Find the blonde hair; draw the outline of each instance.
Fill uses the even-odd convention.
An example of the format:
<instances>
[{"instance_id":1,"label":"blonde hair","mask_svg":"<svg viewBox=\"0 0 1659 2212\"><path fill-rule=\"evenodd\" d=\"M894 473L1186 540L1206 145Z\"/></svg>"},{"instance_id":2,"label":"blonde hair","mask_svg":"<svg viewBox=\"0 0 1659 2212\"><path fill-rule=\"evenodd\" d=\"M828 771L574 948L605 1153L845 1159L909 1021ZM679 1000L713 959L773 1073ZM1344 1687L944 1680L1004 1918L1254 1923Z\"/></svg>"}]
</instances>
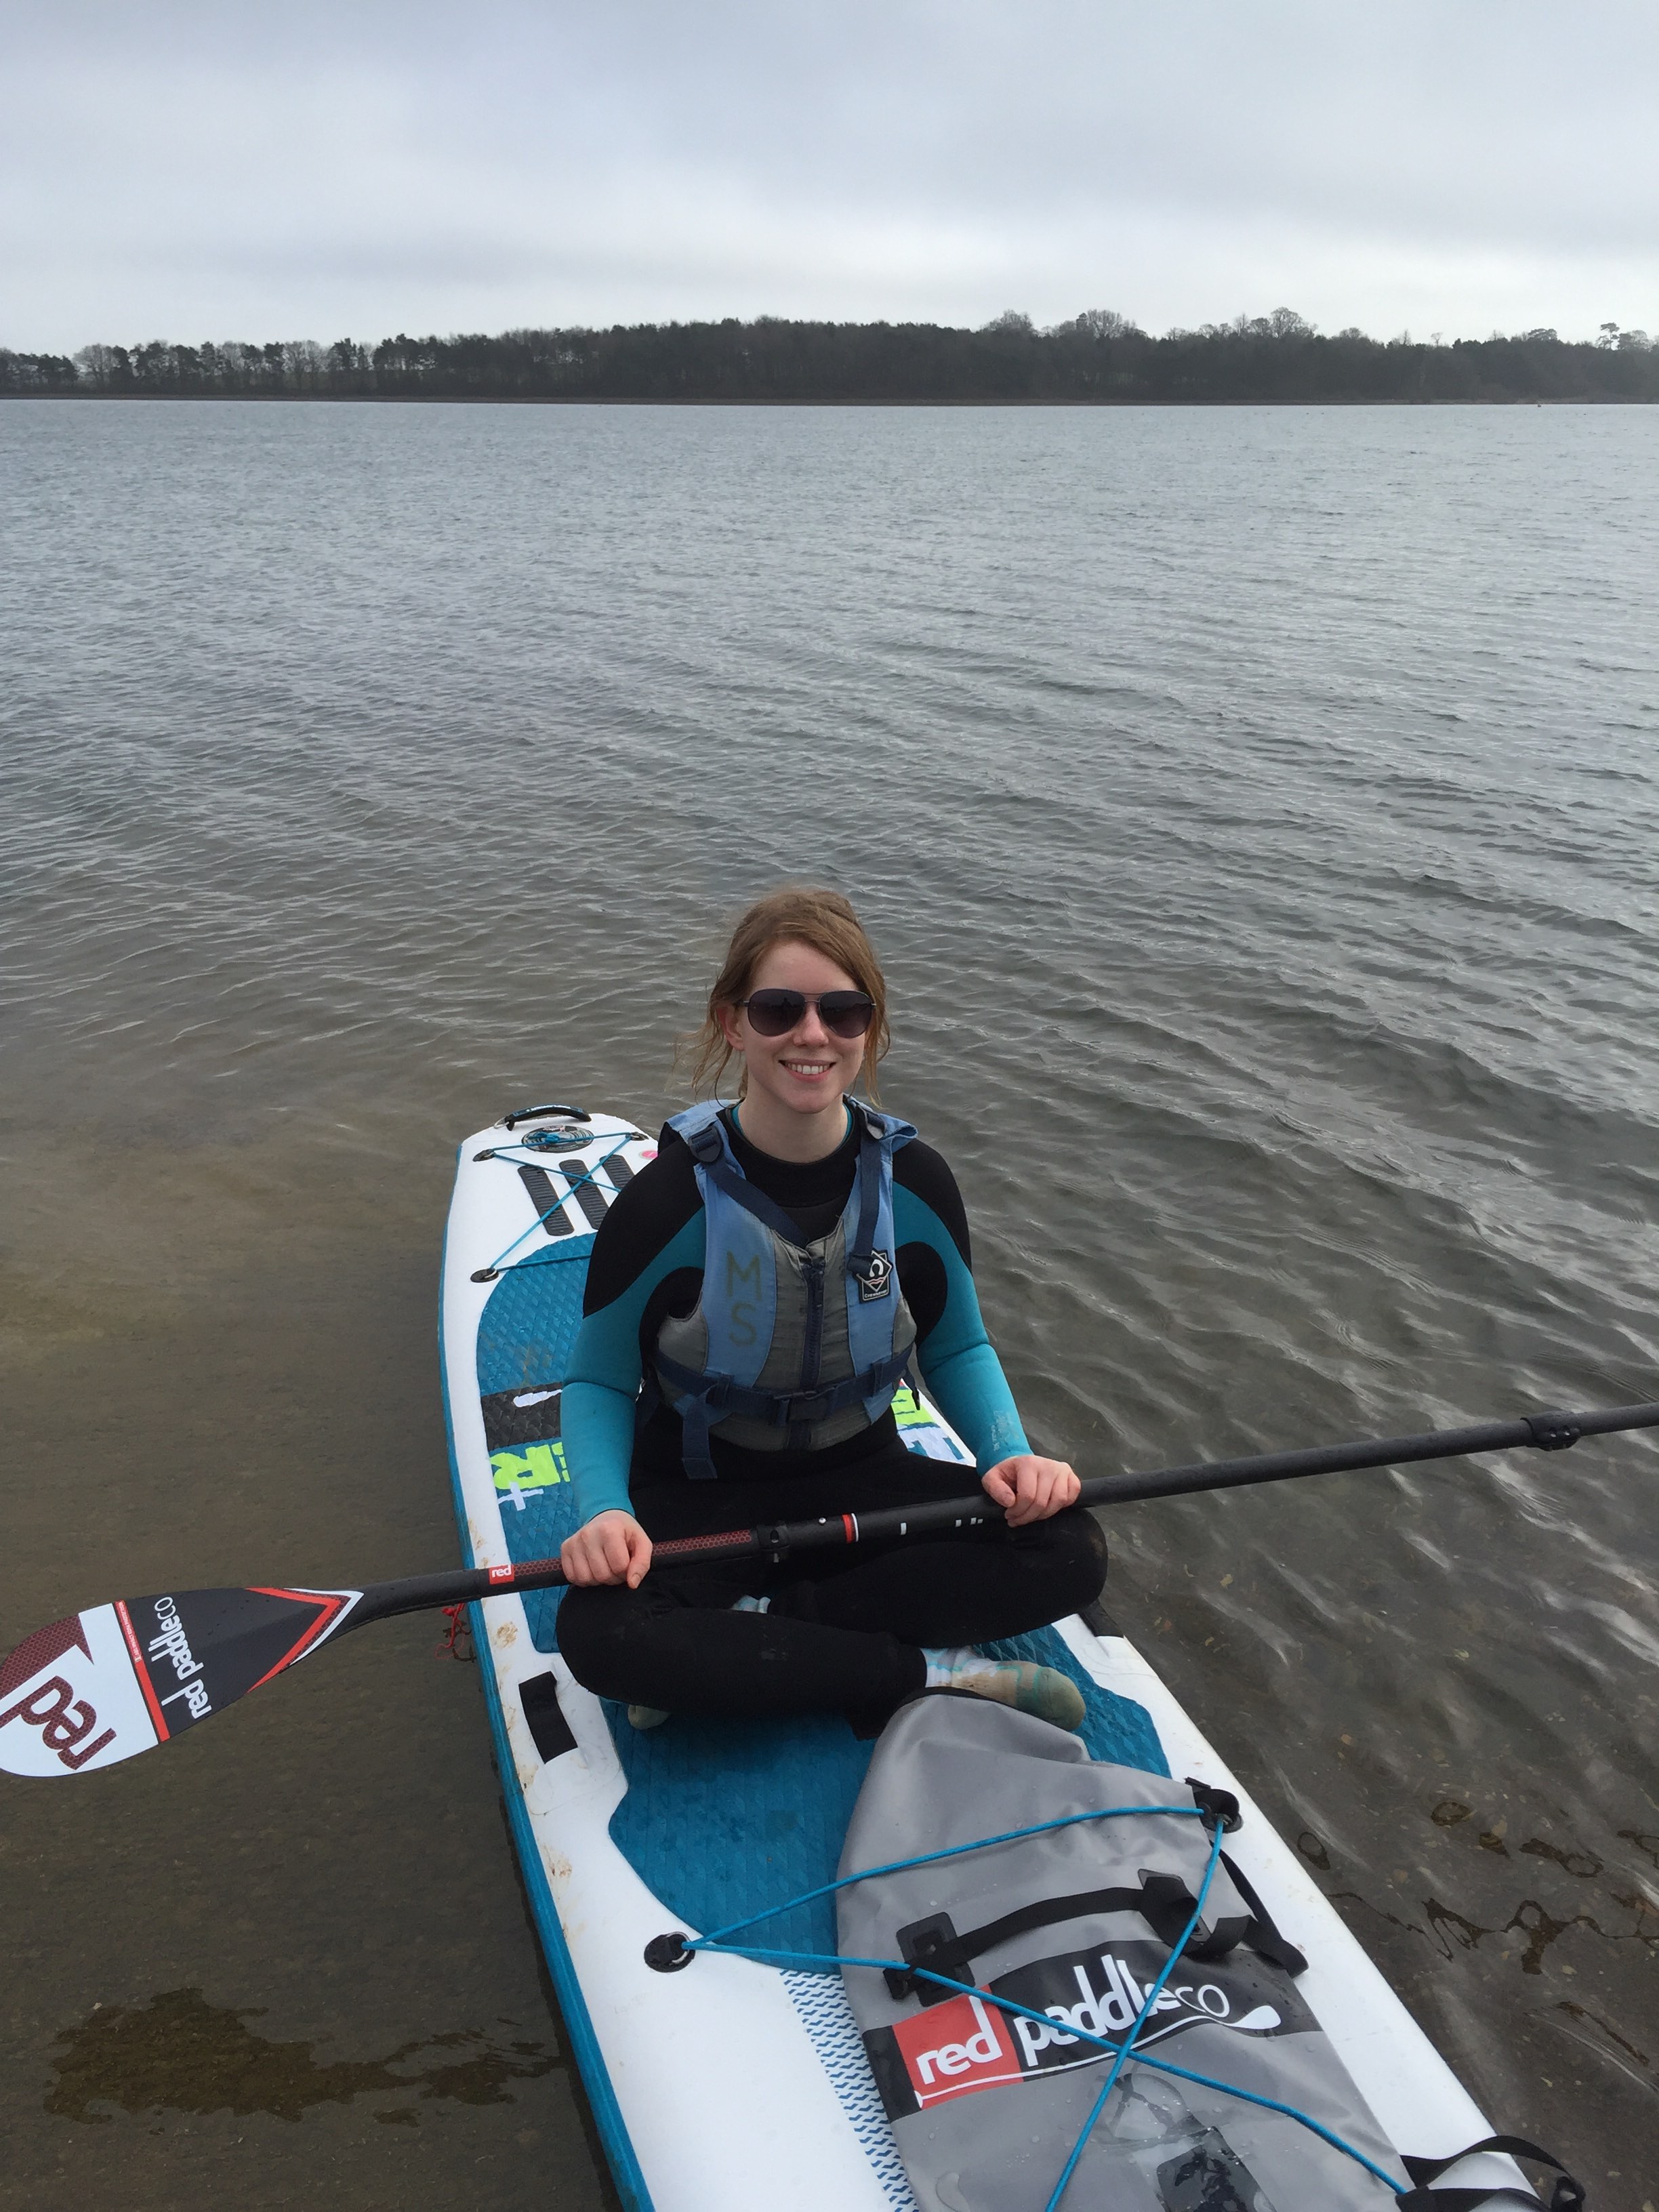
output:
<instances>
[{"instance_id":1,"label":"blonde hair","mask_svg":"<svg viewBox=\"0 0 1659 2212\"><path fill-rule=\"evenodd\" d=\"M821 888L789 884L765 895L750 906L735 926L723 965L711 988L702 1024L684 1044L691 1060L690 1079L694 1096L706 1086L716 1091L733 1053L719 1021L721 1009L732 1007L746 995L756 969L772 947L785 942L805 944L835 963L873 1001L875 1011L866 1038L862 1074L870 1097L878 1097L875 1065L890 1047L884 977L873 948L850 903L838 892Z\"/></svg>"}]
</instances>

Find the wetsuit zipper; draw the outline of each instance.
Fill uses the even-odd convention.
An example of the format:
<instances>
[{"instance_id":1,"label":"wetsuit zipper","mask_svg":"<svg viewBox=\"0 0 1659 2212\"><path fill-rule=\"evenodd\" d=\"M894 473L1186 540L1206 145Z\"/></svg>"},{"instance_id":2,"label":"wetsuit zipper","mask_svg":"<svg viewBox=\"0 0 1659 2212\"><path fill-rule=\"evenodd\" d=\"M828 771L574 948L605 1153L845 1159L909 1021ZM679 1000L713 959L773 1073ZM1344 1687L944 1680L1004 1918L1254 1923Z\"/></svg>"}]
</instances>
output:
<instances>
[{"instance_id":1,"label":"wetsuit zipper","mask_svg":"<svg viewBox=\"0 0 1659 2212\"><path fill-rule=\"evenodd\" d=\"M806 1297L806 1316L799 1389L804 1392L817 1389L821 1367L825 1264L823 1256L803 1256L802 1270ZM801 1449L807 1447L811 1424L797 1421L788 1425L786 1439L788 1449Z\"/></svg>"},{"instance_id":2,"label":"wetsuit zipper","mask_svg":"<svg viewBox=\"0 0 1659 2212\"><path fill-rule=\"evenodd\" d=\"M817 1384L821 1368L825 1261L822 1256L803 1258L803 1266L807 1305L800 1382L802 1390L812 1390Z\"/></svg>"}]
</instances>

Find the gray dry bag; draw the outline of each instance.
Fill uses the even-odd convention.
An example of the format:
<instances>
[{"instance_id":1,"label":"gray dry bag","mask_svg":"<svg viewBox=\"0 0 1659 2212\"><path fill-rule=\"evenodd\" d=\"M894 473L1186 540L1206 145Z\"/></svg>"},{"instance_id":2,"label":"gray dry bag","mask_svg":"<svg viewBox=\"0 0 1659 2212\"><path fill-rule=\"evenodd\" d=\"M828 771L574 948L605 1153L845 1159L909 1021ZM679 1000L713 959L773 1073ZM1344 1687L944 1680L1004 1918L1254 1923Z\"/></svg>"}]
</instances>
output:
<instances>
[{"instance_id":1,"label":"gray dry bag","mask_svg":"<svg viewBox=\"0 0 1659 2212\"><path fill-rule=\"evenodd\" d=\"M936 1693L902 1707L881 1736L852 1820L841 1865L842 1875L1106 1808L1133 1808L852 1883L837 1899L842 1958L912 1962L984 1994L958 1994L902 1969L843 1966L844 1980L898 2148L923 2212L1042 2212L1107 2077L1114 2055L1083 2038L1122 2039L1189 1921L1212 1856L1215 1821L1233 1801L1140 1771L1091 1761L1077 1736L986 1699ZM1200 1924L1175 1966L1084 2147L1065 2196L1064 2212L1392 2212L1395 2191L1294 2118L1158 2069L1154 2059L1297 2108L1409 2188L1407 2173L1295 1985L1302 1961L1224 1859L1215 1866Z\"/></svg>"}]
</instances>

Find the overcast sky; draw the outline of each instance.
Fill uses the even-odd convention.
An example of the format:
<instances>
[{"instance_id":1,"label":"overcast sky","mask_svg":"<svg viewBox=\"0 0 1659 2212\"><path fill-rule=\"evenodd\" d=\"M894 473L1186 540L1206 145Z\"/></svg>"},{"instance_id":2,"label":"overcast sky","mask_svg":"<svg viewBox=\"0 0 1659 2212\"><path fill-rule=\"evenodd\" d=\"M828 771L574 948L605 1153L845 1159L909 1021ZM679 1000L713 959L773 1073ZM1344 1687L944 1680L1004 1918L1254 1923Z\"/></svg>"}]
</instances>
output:
<instances>
[{"instance_id":1,"label":"overcast sky","mask_svg":"<svg viewBox=\"0 0 1659 2212\"><path fill-rule=\"evenodd\" d=\"M769 313L976 324L1012 306L1044 323L1108 306L1158 331L1291 305L1322 326L1450 337L1549 325L1583 336L1607 319L1659 332L1659 9L1653 0L0 0L0 345L69 351L91 340L354 336Z\"/></svg>"}]
</instances>

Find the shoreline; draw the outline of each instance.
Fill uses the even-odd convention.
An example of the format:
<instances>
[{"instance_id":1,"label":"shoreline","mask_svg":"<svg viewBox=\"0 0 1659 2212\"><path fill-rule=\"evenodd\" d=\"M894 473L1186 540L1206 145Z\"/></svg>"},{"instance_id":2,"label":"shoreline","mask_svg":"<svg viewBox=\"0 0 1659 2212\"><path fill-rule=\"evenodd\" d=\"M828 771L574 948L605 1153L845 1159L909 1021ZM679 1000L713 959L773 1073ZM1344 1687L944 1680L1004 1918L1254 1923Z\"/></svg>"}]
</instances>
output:
<instances>
[{"instance_id":1,"label":"shoreline","mask_svg":"<svg viewBox=\"0 0 1659 2212\"><path fill-rule=\"evenodd\" d=\"M234 405L483 405L536 407L622 407L849 410L1050 410L1101 411L1152 410L1428 409L1642 407L1659 404L1659 396L1584 394L1542 398L1516 394L1475 398L1177 398L1140 397L1118 399L1067 397L1018 398L739 397L573 394L261 392L170 392L45 390L0 392L0 401Z\"/></svg>"}]
</instances>

